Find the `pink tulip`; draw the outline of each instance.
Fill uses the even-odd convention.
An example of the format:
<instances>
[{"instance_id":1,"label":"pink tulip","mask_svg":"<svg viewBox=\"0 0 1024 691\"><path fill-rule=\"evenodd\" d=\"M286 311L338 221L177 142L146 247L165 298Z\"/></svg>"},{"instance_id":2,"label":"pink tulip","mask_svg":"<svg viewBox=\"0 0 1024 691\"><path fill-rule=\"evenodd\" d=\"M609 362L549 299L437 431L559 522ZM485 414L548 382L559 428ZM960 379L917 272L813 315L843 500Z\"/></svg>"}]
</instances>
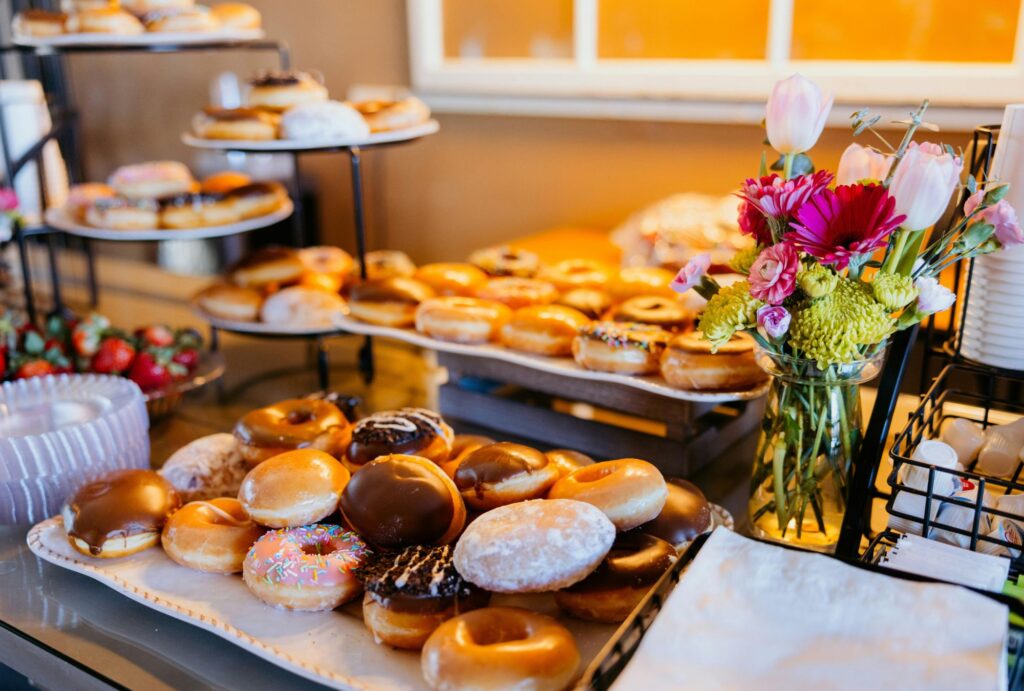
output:
<instances>
[{"instance_id":1,"label":"pink tulip","mask_svg":"<svg viewBox=\"0 0 1024 691\"><path fill-rule=\"evenodd\" d=\"M938 144L928 142L919 144L912 141L897 167L889 189L890 193L896 200L896 213L907 216L901 227L913 231L926 229L934 225L945 211L958 184L962 166L961 159L951 155Z\"/></svg>"},{"instance_id":2,"label":"pink tulip","mask_svg":"<svg viewBox=\"0 0 1024 691\"><path fill-rule=\"evenodd\" d=\"M891 167L892 159L874 150L854 143L849 145L842 155L839 162L836 177L837 185L847 185L854 184L863 180L882 181L886 178Z\"/></svg>"},{"instance_id":3,"label":"pink tulip","mask_svg":"<svg viewBox=\"0 0 1024 691\"><path fill-rule=\"evenodd\" d=\"M677 274L670 285L671 289L678 293L685 293L697 285L699 285L709 269L711 262L710 254L704 253L692 258Z\"/></svg>"},{"instance_id":4,"label":"pink tulip","mask_svg":"<svg viewBox=\"0 0 1024 691\"><path fill-rule=\"evenodd\" d=\"M834 97L830 94L824 94L816 84L803 76L796 74L789 78L776 83L768 99L766 110L766 126L768 139L773 148L782 154L799 154L811 149L820 137L832 106Z\"/></svg>"}]
</instances>

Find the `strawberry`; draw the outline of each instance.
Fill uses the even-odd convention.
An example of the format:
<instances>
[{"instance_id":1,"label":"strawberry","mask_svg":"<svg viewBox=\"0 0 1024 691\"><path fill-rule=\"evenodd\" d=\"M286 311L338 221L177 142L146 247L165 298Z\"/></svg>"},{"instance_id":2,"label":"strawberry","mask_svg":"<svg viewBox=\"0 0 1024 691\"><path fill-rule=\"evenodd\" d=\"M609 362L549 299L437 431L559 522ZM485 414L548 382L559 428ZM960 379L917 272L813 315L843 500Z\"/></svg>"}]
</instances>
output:
<instances>
[{"instance_id":1,"label":"strawberry","mask_svg":"<svg viewBox=\"0 0 1024 691\"><path fill-rule=\"evenodd\" d=\"M136 356L136 349L126 340L117 336L108 336L101 341L97 350L90 362L90 371L102 374L122 374L130 369Z\"/></svg>"},{"instance_id":2,"label":"strawberry","mask_svg":"<svg viewBox=\"0 0 1024 691\"><path fill-rule=\"evenodd\" d=\"M165 325L152 325L147 327L142 328L135 330L135 335L142 346L150 346L158 348L163 348L172 345L175 341L175 335L173 331Z\"/></svg>"},{"instance_id":3,"label":"strawberry","mask_svg":"<svg viewBox=\"0 0 1024 691\"><path fill-rule=\"evenodd\" d=\"M14 375L14 379L24 379L58 373L58 369L52 364L45 359L33 357L29 357L21 361L18 365Z\"/></svg>"},{"instance_id":4,"label":"strawberry","mask_svg":"<svg viewBox=\"0 0 1024 691\"><path fill-rule=\"evenodd\" d=\"M186 372L185 368L181 365L172 361L170 349L153 349L140 352L135 360L128 375L131 380L138 384L143 391L147 392L168 387Z\"/></svg>"},{"instance_id":5,"label":"strawberry","mask_svg":"<svg viewBox=\"0 0 1024 691\"><path fill-rule=\"evenodd\" d=\"M192 372L198 367L200 355L198 349L187 347L179 350L172 356L172 361L184 367L188 372Z\"/></svg>"},{"instance_id":6,"label":"strawberry","mask_svg":"<svg viewBox=\"0 0 1024 691\"><path fill-rule=\"evenodd\" d=\"M91 358L97 351L104 332L111 327L109 320L101 315L94 313L77 323L72 332L71 337L72 346L76 354L85 358Z\"/></svg>"},{"instance_id":7,"label":"strawberry","mask_svg":"<svg viewBox=\"0 0 1024 691\"><path fill-rule=\"evenodd\" d=\"M6 346L0 346L0 381L4 380L6 376L7 372L7 368L8 352Z\"/></svg>"}]
</instances>

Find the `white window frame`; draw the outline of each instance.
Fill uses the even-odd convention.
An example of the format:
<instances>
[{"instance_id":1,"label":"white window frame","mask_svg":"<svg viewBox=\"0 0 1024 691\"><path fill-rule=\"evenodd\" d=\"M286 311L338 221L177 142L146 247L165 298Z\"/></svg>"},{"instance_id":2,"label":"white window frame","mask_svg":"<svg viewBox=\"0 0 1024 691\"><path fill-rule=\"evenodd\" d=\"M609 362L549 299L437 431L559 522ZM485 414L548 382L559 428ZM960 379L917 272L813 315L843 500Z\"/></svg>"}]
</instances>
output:
<instances>
[{"instance_id":1,"label":"white window frame","mask_svg":"<svg viewBox=\"0 0 1024 691\"><path fill-rule=\"evenodd\" d=\"M1024 101L1024 5L1022 1L1013 63L921 63L862 61L793 61L789 56L794 0L770 0L766 60L761 60L597 59L598 0L574 0L573 57L565 59L506 58L454 59L444 57L443 0L407 0L411 66L413 86L439 112L459 112L712 122L757 123L763 116L763 103L773 82L798 71L836 94L838 104L883 106L877 111L888 117L906 117L907 108L928 97L934 106L928 119L950 129L999 122L1002 105ZM850 109L834 108L833 122L845 121Z\"/></svg>"}]
</instances>

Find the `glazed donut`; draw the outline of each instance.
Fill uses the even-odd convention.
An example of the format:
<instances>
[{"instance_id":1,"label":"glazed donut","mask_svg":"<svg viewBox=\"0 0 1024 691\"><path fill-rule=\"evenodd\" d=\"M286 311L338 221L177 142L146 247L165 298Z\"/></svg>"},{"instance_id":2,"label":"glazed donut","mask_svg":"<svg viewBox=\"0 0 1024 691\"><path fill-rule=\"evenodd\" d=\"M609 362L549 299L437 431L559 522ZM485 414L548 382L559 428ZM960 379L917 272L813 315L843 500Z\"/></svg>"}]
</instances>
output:
<instances>
[{"instance_id":1,"label":"glazed donut","mask_svg":"<svg viewBox=\"0 0 1024 691\"><path fill-rule=\"evenodd\" d=\"M751 388L767 379L767 375L757 364L753 353L754 339L747 334L738 332L712 354L712 344L695 331L678 335L670 340L661 358L661 372L668 384L676 388L690 390L742 390Z\"/></svg>"},{"instance_id":2,"label":"glazed donut","mask_svg":"<svg viewBox=\"0 0 1024 691\"><path fill-rule=\"evenodd\" d=\"M608 293L600 289L586 288L578 288L564 293L556 300L556 304L563 305L579 311L591 319L600 319L612 305L612 298Z\"/></svg>"},{"instance_id":3,"label":"glazed donut","mask_svg":"<svg viewBox=\"0 0 1024 691\"><path fill-rule=\"evenodd\" d=\"M249 412L237 422L233 433L240 443L239 450L248 463L256 465L271 457L296 449L312 449L324 452L335 458L340 458L349 441L351 428L342 411L333 403L320 399L286 399L270 406Z\"/></svg>"},{"instance_id":4,"label":"glazed donut","mask_svg":"<svg viewBox=\"0 0 1024 691\"><path fill-rule=\"evenodd\" d=\"M130 469L110 472L78 489L63 507L61 513L63 526L70 544L76 551L92 557L111 558L130 555L157 544L165 522L181 505L180 498L169 482L156 472L148 470Z\"/></svg>"},{"instance_id":5,"label":"glazed donut","mask_svg":"<svg viewBox=\"0 0 1024 691\"><path fill-rule=\"evenodd\" d=\"M377 250L366 253L365 258L367 273L367 280L374 280L395 277L411 277L415 274L416 266L405 253L395 250ZM355 277L361 277L361 268L358 262L352 271Z\"/></svg>"},{"instance_id":6,"label":"glazed donut","mask_svg":"<svg viewBox=\"0 0 1024 691\"><path fill-rule=\"evenodd\" d=\"M508 307L500 303L475 298L459 297L436 297L423 301L417 308L415 315L415 329L423 334L439 340L463 343L484 343L496 340L504 323L508 321L512 313Z\"/></svg>"},{"instance_id":7,"label":"glazed donut","mask_svg":"<svg viewBox=\"0 0 1024 691\"><path fill-rule=\"evenodd\" d=\"M216 4L211 7L211 12L224 28L240 30L252 30L259 29L262 24L261 13L249 4L232 2Z\"/></svg>"},{"instance_id":8,"label":"glazed donut","mask_svg":"<svg viewBox=\"0 0 1024 691\"><path fill-rule=\"evenodd\" d=\"M62 12L54 12L43 10L29 9L17 13L12 23L12 32L15 36L32 37L36 38L57 36L63 34L68 20L68 15Z\"/></svg>"},{"instance_id":9,"label":"glazed donut","mask_svg":"<svg viewBox=\"0 0 1024 691\"><path fill-rule=\"evenodd\" d=\"M475 450L468 454L455 471L454 480L467 506L478 511L485 511L504 505L531 499L543 498L561 475L557 467L541 452L528 446L507 442L498 442Z\"/></svg>"},{"instance_id":10,"label":"glazed donut","mask_svg":"<svg viewBox=\"0 0 1024 691\"><path fill-rule=\"evenodd\" d=\"M371 544L382 549L399 549L410 546L449 544L461 532L466 520L466 510L457 488L450 478L433 462L421 457L395 454L381 457L368 463L354 473L341 498L340 506L345 522Z\"/></svg>"},{"instance_id":11,"label":"glazed donut","mask_svg":"<svg viewBox=\"0 0 1024 691\"><path fill-rule=\"evenodd\" d=\"M474 296L487 283L488 277L482 270L470 264L452 263L435 263L424 265L418 268L413 277L428 285L440 296Z\"/></svg>"},{"instance_id":12,"label":"glazed donut","mask_svg":"<svg viewBox=\"0 0 1024 691\"><path fill-rule=\"evenodd\" d=\"M509 276L513 277L530 278L534 277L540 267L539 257L535 253L505 245L475 251L468 257L468 262L478 267L490 276L497 277Z\"/></svg>"},{"instance_id":13,"label":"glazed donut","mask_svg":"<svg viewBox=\"0 0 1024 691\"><path fill-rule=\"evenodd\" d=\"M544 305L553 302L558 296L558 292L553 285L545 281L529 278L507 277L500 277L489 280L477 293L477 297L502 303L513 309L517 309L535 305Z\"/></svg>"},{"instance_id":14,"label":"glazed donut","mask_svg":"<svg viewBox=\"0 0 1024 691\"><path fill-rule=\"evenodd\" d=\"M333 143L365 140L370 134L370 130L362 116L348 104L337 101L321 101L301 104L289 109L281 118L280 133L282 139Z\"/></svg>"},{"instance_id":15,"label":"glazed donut","mask_svg":"<svg viewBox=\"0 0 1024 691\"><path fill-rule=\"evenodd\" d=\"M426 104L416 97L410 96L398 101L373 100L360 102L353 104L355 108L363 117L372 132L381 132L408 128L425 123L430 120L430 109Z\"/></svg>"},{"instance_id":16,"label":"glazed donut","mask_svg":"<svg viewBox=\"0 0 1024 691\"><path fill-rule=\"evenodd\" d=\"M602 262L585 259L569 259L542 268L539 277L554 284L559 291L568 291L581 288L603 288L610 280L614 272L613 268Z\"/></svg>"},{"instance_id":17,"label":"glazed donut","mask_svg":"<svg viewBox=\"0 0 1024 691\"><path fill-rule=\"evenodd\" d=\"M550 462L557 467L562 478L582 467L594 464L595 460L591 457L578 451L566 449L556 449L545 452Z\"/></svg>"},{"instance_id":18,"label":"glazed donut","mask_svg":"<svg viewBox=\"0 0 1024 691\"><path fill-rule=\"evenodd\" d=\"M290 248L278 247L266 247L249 254L229 269L229 275L232 282L240 286L254 288L263 288L288 284L298 282L302 277L305 267L296 251Z\"/></svg>"},{"instance_id":19,"label":"glazed donut","mask_svg":"<svg viewBox=\"0 0 1024 691\"><path fill-rule=\"evenodd\" d=\"M202 6L198 6L185 9L168 9L158 10L146 13L142 18L143 23L147 31L155 33L173 33L212 32L221 28L220 20L207 8Z\"/></svg>"},{"instance_id":20,"label":"glazed donut","mask_svg":"<svg viewBox=\"0 0 1024 691\"><path fill-rule=\"evenodd\" d=\"M398 328L414 326L417 307L424 301L434 297L434 292L429 286L414 279L398 276L393 276L388 278L375 279L353 286L349 295L349 306L352 316L367 323Z\"/></svg>"},{"instance_id":21,"label":"glazed donut","mask_svg":"<svg viewBox=\"0 0 1024 691\"><path fill-rule=\"evenodd\" d=\"M452 546L445 545L434 547L413 546L396 553L390 552L372 554L356 572L364 587L363 620L376 642L402 649L419 650L434 630L443 622L460 613L486 606L489 600L489 594L466 582L455 569L452 561Z\"/></svg>"},{"instance_id":22,"label":"glazed donut","mask_svg":"<svg viewBox=\"0 0 1024 691\"><path fill-rule=\"evenodd\" d=\"M351 600L360 593L361 586L354 572L368 555L369 549L358 536L337 526L320 524L267 532L253 544L245 558L242 571L244 581L254 595L265 603L288 610L313 611L331 610Z\"/></svg>"},{"instance_id":23,"label":"glazed donut","mask_svg":"<svg viewBox=\"0 0 1024 691\"><path fill-rule=\"evenodd\" d=\"M591 322L586 316L574 309L558 305L537 305L516 310L509 321L501 327L501 340L504 345L512 349L547 356L570 356L572 352L572 343L579 330Z\"/></svg>"},{"instance_id":24,"label":"glazed donut","mask_svg":"<svg viewBox=\"0 0 1024 691\"><path fill-rule=\"evenodd\" d=\"M87 211L100 199L112 199L116 194L112 187L102 183L83 183L71 187L69 191L65 209L68 214L79 222L85 222Z\"/></svg>"},{"instance_id":25,"label":"glazed donut","mask_svg":"<svg viewBox=\"0 0 1024 691\"><path fill-rule=\"evenodd\" d=\"M654 465L640 459L621 459L597 463L580 468L555 483L548 495L550 499L572 499L594 505L604 513L619 531L625 531L643 524L658 516L666 503L668 494L666 483L661 473Z\"/></svg>"},{"instance_id":26,"label":"glazed donut","mask_svg":"<svg viewBox=\"0 0 1024 691\"><path fill-rule=\"evenodd\" d=\"M218 194L223 195L232 190L246 185L251 183L251 179L248 175L236 171L227 170L212 174L203 179L200 185L200 192L211 194Z\"/></svg>"},{"instance_id":27,"label":"glazed donut","mask_svg":"<svg viewBox=\"0 0 1024 691\"><path fill-rule=\"evenodd\" d=\"M677 558L676 549L666 541L643 533L631 532L618 535L611 549L600 565L586 578L570 587L556 592L553 598L559 607L579 619L603 623L621 623L633 612L650 590L672 566Z\"/></svg>"},{"instance_id":28,"label":"glazed donut","mask_svg":"<svg viewBox=\"0 0 1024 691\"><path fill-rule=\"evenodd\" d=\"M68 33L102 33L120 35L137 35L145 32L145 28L138 18L131 14L114 7L106 7L82 11L72 15L68 19L65 28Z\"/></svg>"},{"instance_id":29,"label":"glazed donut","mask_svg":"<svg viewBox=\"0 0 1024 691\"><path fill-rule=\"evenodd\" d=\"M423 677L431 688L437 691L454 691L462 689L529 689L533 691L562 691L568 688L576 675L580 660L580 654L571 633L551 617L524 609L507 607L490 607L466 613L444 623L431 635L424 646L421 661Z\"/></svg>"},{"instance_id":30,"label":"glazed donut","mask_svg":"<svg viewBox=\"0 0 1024 691\"><path fill-rule=\"evenodd\" d=\"M171 229L184 229L222 225L238 222L241 219L233 205L225 202L223 195L196 193L188 193L164 200L161 203L160 220L161 227Z\"/></svg>"},{"instance_id":31,"label":"glazed donut","mask_svg":"<svg viewBox=\"0 0 1024 691\"><path fill-rule=\"evenodd\" d=\"M585 578L600 562L611 548L616 529L600 509L584 502L560 499L526 501L505 505L482 514L466 527L455 548L454 563L459 573L467 580L488 591L508 593L543 592L565 588Z\"/></svg>"},{"instance_id":32,"label":"glazed donut","mask_svg":"<svg viewBox=\"0 0 1024 691\"><path fill-rule=\"evenodd\" d=\"M183 163L172 161L159 161L123 166L116 169L107 182L119 195L132 199L157 199L171 197L196 191L198 186L191 173Z\"/></svg>"},{"instance_id":33,"label":"glazed donut","mask_svg":"<svg viewBox=\"0 0 1024 691\"><path fill-rule=\"evenodd\" d=\"M657 517L638 527L636 531L657 537L670 543L679 550L683 549L698 536L711 530L712 522L710 505L701 490L691 483L683 479L673 478L667 481L668 496L665 505Z\"/></svg>"},{"instance_id":34,"label":"glazed donut","mask_svg":"<svg viewBox=\"0 0 1024 691\"><path fill-rule=\"evenodd\" d=\"M669 331L678 331L692 327L695 315L679 300L659 295L646 295L627 299L612 310L607 318L612 321L641 323L658 326Z\"/></svg>"},{"instance_id":35,"label":"glazed donut","mask_svg":"<svg viewBox=\"0 0 1024 691\"><path fill-rule=\"evenodd\" d=\"M244 559L250 548L263 533L262 529L250 519L237 499L223 497L197 501L186 504L171 516L164 526L161 538L163 549L172 560L185 567L206 572L228 574L241 572Z\"/></svg>"},{"instance_id":36,"label":"glazed donut","mask_svg":"<svg viewBox=\"0 0 1024 691\"><path fill-rule=\"evenodd\" d=\"M328 90L308 73L296 71L264 71L249 80L250 88L247 95L247 105L277 112L282 112L301 104L306 103L328 101Z\"/></svg>"},{"instance_id":37,"label":"glazed donut","mask_svg":"<svg viewBox=\"0 0 1024 691\"><path fill-rule=\"evenodd\" d=\"M299 259L309 273L325 275L337 280L338 290L350 274L354 265L354 260L350 255L339 247L329 246L314 246L298 250Z\"/></svg>"},{"instance_id":38,"label":"glazed donut","mask_svg":"<svg viewBox=\"0 0 1024 691\"><path fill-rule=\"evenodd\" d=\"M435 412L420 408L403 408L399 410L379 412L360 420L353 426L351 437L343 461L352 472L379 457L394 454L414 455L430 460L440 465L448 459L455 435L451 427Z\"/></svg>"},{"instance_id":39,"label":"glazed donut","mask_svg":"<svg viewBox=\"0 0 1024 691\"><path fill-rule=\"evenodd\" d=\"M246 141L261 141L277 139L280 116L254 108L235 108L227 109L210 107L195 115L192 121L192 129L196 136L204 139Z\"/></svg>"},{"instance_id":40,"label":"glazed donut","mask_svg":"<svg viewBox=\"0 0 1024 691\"><path fill-rule=\"evenodd\" d=\"M659 327L632 323L603 321L592 323L582 328L573 343L573 354L577 363L590 370L636 375L655 374L660 369L660 357L670 337L669 333Z\"/></svg>"},{"instance_id":41,"label":"glazed donut","mask_svg":"<svg viewBox=\"0 0 1024 691\"><path fill-rule=\"evenodd\" d=\"M118 230L152 230L158 227L160 220L160 207L153 199L130 199L122 197L111 197L109 198L97 198L86 211L85 220L87 224L94 227Z\"/></svg>"},{"instance_id":42,"label":"glazed donut","mask_svg":"<svg viewBox=\"0 0 1024 691\"><path fill-rule=\"evenodd\" d=\"M348 470L330 455L313 449L297 449L272 457L251 470L244 479L239 490L239 498L247 514L259 524L271 528L289 528L315 523L337 511L339 499L350 478Z\"/></svg>"},{"instance_id":43,"label":"glazed donut","mask_svg":"<svg viewBox=\"0 0 1024 691\"><path fill-rule=\"evenodd\" d=\"M613 277L609 285L609 289L614 299L623 300L633 297L647 295L661 295L673 298L677 297L670 287L675 274L669 270L656 267L628 267L620 270L617 276Z\"/></svg>"},{"instance_id":44,"label":"glazed donut","mask_svg":"<svg viewBox=\"0 0 1024 691\"><path fill-rule=\"evenodd\" d=\"M236 210L243 220L263 216L273 213L282 207L288 201L288 193L280 183L264 181L252 183L234 189L225 194L225 200L234 204Z\"/></svg>"},{"instance_id":45,"label":"glazed donut","mask_svg":"<svg viewBox=\"0 0 1024 691\"><path fill-rule=\"evenodd\" d=\"M496 442L494 438L478 435L455 435L453 439L451 451L449 455L449 460L440 465L448 476L454 479L454 475L458 466L467 455L479 448Z\"/></svg>"},{"instance_id":46,"label":"glazed donut","mask_svg":"<svg viewBox=\"0 0 1024 691\"><path fill-rule=\"evenodd\" d=\"M232 434L218 433L196 439L177 450L167 459L158 472L173 485L184 503L237 495L241 483L249 469L239 450L237 441Z\"/></svg>"},{"instance_id":47,"label":"glazed donut","mask_svg":"<svg viewBox=\"0 0 1024 691\"><path fill-rule=\"evenodd\" d=\"M228 284L215 284L205 288L194 296L193 300L201 310L215 317L231 321L249 322L258 321L260 308L263 301L262 295L255 289Z\"/></svg>"},{"instance_id":48,"label":"glazed donut","mask_svg":"<svg viewBox=\"0 0 1024 691\"><path fill-rule=\"evenodd\" d=\"M348 308L343 298L336 292L300 285L285 288L271 295L263 302L260 312L261 321L267 324L285 327L319 328L330 329L337 326L339 318L347 312Z\"/></svg>"}]
</instances>

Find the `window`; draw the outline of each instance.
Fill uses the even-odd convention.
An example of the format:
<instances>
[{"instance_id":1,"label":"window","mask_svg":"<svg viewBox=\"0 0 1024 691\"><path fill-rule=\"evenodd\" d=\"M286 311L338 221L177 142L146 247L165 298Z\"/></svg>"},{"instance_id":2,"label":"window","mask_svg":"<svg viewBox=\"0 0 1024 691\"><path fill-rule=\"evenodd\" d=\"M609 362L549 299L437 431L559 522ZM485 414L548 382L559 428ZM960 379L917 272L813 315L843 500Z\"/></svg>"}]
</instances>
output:
<instances>
[{"instance_id":1,"label":"window","mask_svg":"<svg viewBox=\"0 0 1024 691\"><path fill-rule=\"evenodd\" d=\"M1017 0L888 0L866 4L842 0L499 0L408 0L414 85L440 109L609 116L758 121L772 81L798 71L837 93L845 104L898 104L897 113L927 97L949 117L971 126L994 116L1005 103L1024 100L1024 32L1020 31L1022 3Z\"/></svg>"}]
</instances>

